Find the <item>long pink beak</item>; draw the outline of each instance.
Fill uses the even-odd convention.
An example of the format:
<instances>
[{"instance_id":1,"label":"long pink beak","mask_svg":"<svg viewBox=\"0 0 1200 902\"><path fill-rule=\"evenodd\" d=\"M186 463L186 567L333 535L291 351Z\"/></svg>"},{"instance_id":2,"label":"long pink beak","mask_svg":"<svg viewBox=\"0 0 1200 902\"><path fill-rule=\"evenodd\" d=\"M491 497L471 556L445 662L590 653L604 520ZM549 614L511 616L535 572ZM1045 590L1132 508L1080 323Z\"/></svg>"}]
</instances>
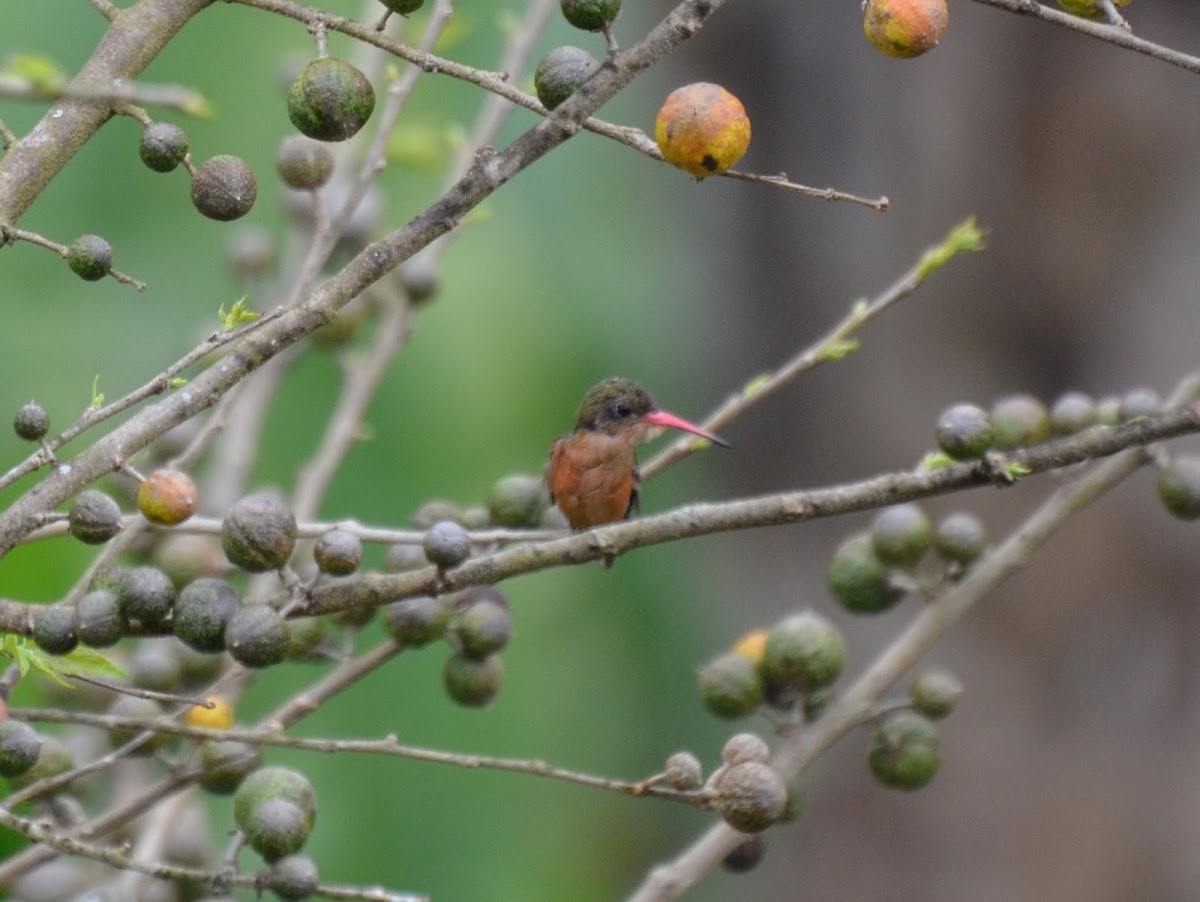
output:
<instances>
[{"instance_id":1,"label":"long pink beak","mask_svg":"<svg viewBox=\"0 0 1200 902\"><path fill-rule=\"evenodd\" d=\"M730 444L715 434L707 431L675 415L662 410L654 409L645 414L641 417L642 421L652 425L676 429L692 433L702 437L717 445L727 448L731 448Z\"/></svg>"}]
</instances>

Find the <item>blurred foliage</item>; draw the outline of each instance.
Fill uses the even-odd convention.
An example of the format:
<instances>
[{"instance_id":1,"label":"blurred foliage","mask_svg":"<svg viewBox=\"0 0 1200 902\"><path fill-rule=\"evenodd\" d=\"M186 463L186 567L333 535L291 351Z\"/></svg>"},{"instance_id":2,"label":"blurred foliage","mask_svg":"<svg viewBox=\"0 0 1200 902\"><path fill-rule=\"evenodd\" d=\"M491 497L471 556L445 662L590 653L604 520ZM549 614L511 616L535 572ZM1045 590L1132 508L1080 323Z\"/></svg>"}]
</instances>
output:
<instances>
[{"instance_id":1,"label":"blurred foliage","mask_svg":"<svg viewBox=\"0 0 1200 902\"><path fill-rule=\"evenodd\" d=\"M694 224L671 208L671 198L693 187L625 148L585 133L509 184L489 202L490 217L469 226L444 259L443 292L419 317L411 344L395 363L369 414L370 439L353 449L321 514L397 526L431 496L477 503L497 477L514 470L540 472L553 438L570 426L579 397L598 378L618 373L642 380L671 408L696 417L721 396L703 375L709 310L696 306L708 264L688 246ZM497 701L485 712L453 708L440 688L444 646L404 655L299 726L300 735L374 738L394 732L402 742L460 751L542 758L556 764L626 778L647 776L678 748L691 747L712 767L724 730L703 715L693 688L693 667L713 650L703 621L725 601L705 594L705 569L718 565L712 542L638 552L607 572L596 565L522 578L502 586L514 602L517 637L505 655L509 681ZM129 119L111 122L81 152L20 223L63 243L93 231L113 243L116 267L149 283L143 295L110 279L85 285L53 254L25 243L0 250L0 290L6 299L6 352L1 361L6 410L35 397L50 413L54 435L85 410L95 375L111 400L144 382L214 329L216 311L244 293L220 255L236 226L203 220L192 210L185 171L156 175L137 161L140 125ZM610 899L629 888L646 867L704 822L696 811L523 777L378 758L355 760L267 751L268 763L297 763L313 777L321 812L310 848L324 880L385 885L448 899ZM214 3L146 70L146 81L179 83L203 92L216 110L208 121L162 113L187 129L197 163L219 152L243 155L259 176L259 201L248 219L282 238L288 228L272 163L278 140L290 132L282 97L283 71L314 52L303 26L240 7ZM289 483L318 440L340 379L333 355L318 349L293 370L273 409L252 486ZM87 5L0 0L4 50L48 55L73 73L92 50L105 24ZM0 566L0 594L19 599L53 601L73 583L93 552L66 538L17 549ZM421 78L406 116L427 136L468 124L483 95L440 75ZM455 58L487 68L499 58L500 25L521 8L463 0L456 7ZM398 226L436 195L445 173L423 157L414 165L399 159L383 176L388 226ZM239 721L249 723L320 672L303 664L267 672L239 706ZM645 490L646 511L718 493L700 484L714 464L695 458ZM602 111L609 118L649 127L660 96L651 75ZM0 103L0 117L20 135L43 113L41 107ZM4 430L0 452L9 467L33 449ZM226 799L210 804L214 841L233 824ZM581 37L556 21L540 50ZM500 145L536 121L518 110ZM331 51L349 56L357 52L343 36L330 35ZM101 433L97 429L63 450L66 461ZM21 685L16 702L37 703L39 686ZM35 483L31 477L0 497L7 504ZM329 11L354 14L361 4L324 2ZM621 30L636 35L640 13L630 10ZM267 301L251 291L248 304L259 311Z\"/></svg>"}]
</instances>

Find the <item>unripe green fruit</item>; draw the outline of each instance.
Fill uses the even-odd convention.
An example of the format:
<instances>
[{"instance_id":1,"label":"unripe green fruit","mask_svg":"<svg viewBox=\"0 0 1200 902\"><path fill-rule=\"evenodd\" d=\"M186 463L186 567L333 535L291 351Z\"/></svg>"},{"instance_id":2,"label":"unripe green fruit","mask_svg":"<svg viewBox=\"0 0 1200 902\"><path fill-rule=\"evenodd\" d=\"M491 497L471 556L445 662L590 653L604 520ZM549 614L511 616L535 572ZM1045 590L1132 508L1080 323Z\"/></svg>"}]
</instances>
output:
<instances>
[{"instance_id":1,"label":"unripe green fruit","mask_svg":"<svg viewBox=\"0 0 1200 902\"><path fill-rule=\"evenodd\" d=\"M294 515L285 503L272 494L260 493L244 497L231 507L222 524L222 545L227 558L235 565L251 572L264 572L282 567L289 560L295 545L298 530Z\"/></svg>"},{"instance_id":2,"label":"unripe green fruit","mask_svg":"<svg viewBox=\"0 0 1200 902\"><path fill-rule=\"evenodd\" d=\"M232 615L226 627L224 637L227 650L239 663L252 668L263 668L277 664L285 659L289 645L289 632L285 622L273 608L265 604L252 604L240 607Z\"/></svg>"},{"instance_id":3,"label":"unripe green fruit","mask_svg":"<svg viewBox=\"0 0 1200 902\"><path fill-rule=\"evenodd\" d=\"M137 642L130 658L128 667L131 683L140 688L164 692L178 692L183 682L183 665L181 660L175 653L177 644L169 639L158 639L144 638Z\"/></svg>"},{"instance_id":4,"label":"unripe green fruit","mask_svg":"<svg viewBox=\"0 0 1200 902\"><path fill-rule=\"evenodd\" d=\"M1050 415L1052 428L1059 434L1071 434L1079 432L1097 423L1098 415L1096 402L1089 396L1079 391L1067 391L1057 399L1051 409Z\"/></svg>"},{"instance_id":5,"label":"unripe green fruit","mask_svg":"<svg viewBox=\"0 0 1200 902\"><path fill-rule=\"evenodd\" d=\"M1037 444L1049 436L1051 429L1050 414L1042 401L1028 394L1017 394L1000 399L994 403L990 415L993 431L992 447L1002 451Z\"/></svg>"},{"instance_id":6,"label":"unripe green fruit","mask_svg":"<svg viewBox=\"0 0 1200 902\"><path fill-rule=\"evenodd\" d=\"M934 536L934 542L938 555L944 559L962 564L969 564L978 558L986 548L987 537L982 522L975 515L965 512L955 512L948 515L939 523Z\"/></svg>"},{"instance_id":7,"label":"unripe green fruit","mask_svg":"<svg viewBox=\"0 0 1200 902\"><path fill-rule=\"evenodd\" d=\"M366 76L354 66L342 60L327 57L311 62L292 83L288 95L287 107L290 120L301 133L316 140L337 142L346 140L355 135L368 120L375 106L375 96L373 88Z\"/></svg>"},{"instance_id":8,"label":"unripe green fruit","mask_svg":"<svg viewBox=\"0 0 1200 902\"><path fill-rule=\"evenodd\" d=\"M1119 417L1121 422L1129 422L1144 417L1150 416L1160 411L1162 406L1161 396L1154 389L1140 387L1129 390L1120 400Z\"/></svg>"},{"instance_id":9,"label":"unripe green fruit","mask_svg":"<svg viewBox=\"0 0 1200 902\"><path fill-rule=\"evenodd\" d=\"M218 155L205 162L194 173L190 196L194 206L205 217L220 221L230 221L240 218L249 212L257 198L257 184L253 171L246 161L234 155Z\"/></svg>"},{"instance_id":10,"label":"unripe green fruit","mask_svg":"<svg viewBox=\"0 0 1200 902\"><path fill-rule=\"evenodd\" d=\"M890 566L907 567L916 563L924 554L931 544L933 531L931 524L918 504L906 503L887 508L879 513L873 522L871 531L872 545L876 555L883 564Z\"/></svg>"},{"instance_id":11,"label":"unripe green fruit","mask_svg":"<svg viewBox=\"0 0 1200 902\"><path fill-rule=\"evenodd\" d=\"M1099 0L1058 0L1059 6L1068 13L1088 19L1102 19L1106 16L1105 11ZM1114 0L1114 7L1123 7L1128 5L1132 0Z\"/></svg>"},{"instance_id":12,"label":"unripe green fruit","mask_svg":"<svg viewBox=\"0 0 1200 902\"><path fill-rule=\"evenodd\" d=\"M803 611L781 621L768 631L763 659L758 668L768 685L774 687L796 687L804 692L822 688L834 682L843 669L845 660L845 643L839 631L828 620L812 611Z\"/></svg>"},{"instance_id":13,"label":"unripe green fruit","mask_svg":"<svg viewBox=\"0 0 1200 902\"><path fill-rule=\"evenodd\" d=\"M38 647L50 654L59 655L67 654L77 646L79 640L76 631L76 611L74 606L65 602L38 607L33 615L32 636Z\"/></svg>"},{"instance_id":14,"label":"unripe green fruit","mask_svg":"<svg viewBox=\"0 0 1200 902\"><path fill-rule=\"evenodd\" d=\"M482 659L503 649L509 642L512 632L512 620L507 601L498 591L488 586L464 594L465 606L454 620L452 642L460 653L471 658Z\"/></svg>"},{"instance_id":15,"label":"unripe green fruit","mask_svg":"<svg viewBox=\"0 0 1200 902\"><path fill-rule=\"evenodd\" d=\"M420 9L424 5L424 0L379 0L390 11L403 15L408 15Z\"/></svg>"},{"instance_id":16,"label":"unripe green fruit","mask_svg":"<svg viewBox=\"0 0 1200 902\"><path fill-rule=\"evenodd\" d=\"M333 631L329 619L321 617L288 618L287 625L289 636L287 659L291 661L304 662L319 661L328 658L333 649L327 645Z\"/></svg>"},{"instance_id":17,"label":"unripe green fruit","mask_svg":"<svg viewBox=\"0 0 1200 902\"><path fill-rule=\"evenodd\" d=\"M578 90L582 84L599 70L600 64L587 50L572 46L563 46L551 50L537 65L534 75L535 92L539 100L546 109L553 110Z\"/></svg>"},{"instance_id":18,"label":"unripe green fruit","mask_svg":"<svg viewBox=\"0 0 1200 902\"><path fill-rule=\"evenodd\" d=\"M289 855L275 862L271 867L268 877L268 885L275 894L284 900L302 900L312 895L319 883L318 869L310 857L298 855Z\"/></svg>"},{"instance_id":19,"label":"unripe green fruit","mask_svg":"<svg viewBox=\"0 0 1200 902\"><path fill-rule=\"evenodd\" d=\"M932 719L940 719L950 714L964 691L963 683L951 672L938 669L923 672L914 681L910 689L910 698L916 711Z\"/></svg>"},{"instance_id":20,"label":"unripe green fruit","mask_svg":"<svg viewBox=\"0 0 1200 902\"><path fill-rule=\"evenodd\" d=\"M586 31L599 31L611 23L619 13L621 6L621 0L561 0L560 4L563 15L571 25Z\"/></svg>"},{"instance_id":21,"label":"unripe green fruit","mask_svg":"<svg viewBox=\"0 0 1200 902\"><path fill-rule=\"evenodd\" d=\"M69 246L66 259L71 270L81 278L87 281L96 281L103 278L111 271L113 259L112 247L105 239L96 235L82 235Z\"/></svg>"},{"instance_id":22,"label":"unripe green fruit","mask_svg":"<svg viewBox=\"0 0 1200 902\"><path fill-rule=\"evenodd\" d=\"M384 628L397 643L404 647L422 647L443 635L452 613L452 606L440 597L414 596L387 605L384 609Z\"/></svg>"},{"instance_id":23,"label":"unripe green fruit","mask_svg":"<svg viewBox=\"0 0 1200 902\"><path fill-rule=\"evenodd\" d=\"M42 744L42 739L33 728L24 722L9 719L0 722L0 775L9 778L27 773L37 762Z\"/></svg>"},{"instance_id":24,"label":"unripe green fruit","mask_svg":"<svg viewBox=\"0 0 1200 902\"><path fill-rule=\"evenodd\" d=\"M517 473L504 476L494 484L487 496L486 504L493 523L512 528L537 527L540 523L543 512L550 506L550 498L544 480L537 476Z\"/></svg>"},{"instance_id":25,"label":"unripe green fruit","mask_svg":"<svg viewBox=\"0 0 1200 902\"><path fill-rule=\"evenodd\" d=\"M276 157L276 168L280 177L287 186L299 190L312 190L323 186L329 179L332 173L334 162L332 153L326 144L301 135L289 135L281 141Z\"/></svg>"},{"instance_id":26,"label":"unripe green fruit","mask_svg":"<svg viewBox=\"0 0 1200 902\"><path fill-rule=\"evenodd\" d=\"M745 833L757 833L777 822L783 814L787 804L787 788L782 779L766 763L747 761L726 767L716 778L713 787L717 794L713 807L731 827Z\"/></svg>"},{"instance_id":27,"label":"unripe green fruit","mask_svg":"<svg viewBox=\"0 0 1200 902\"><path fill-rule=\"evenodd\" d=\"M460 524L451 520L440 520L432 525L426 533L423 540L423 548L426 558L441 570L449 569L460 564L471 555L472 545L469 534Z\"/></svg>"},{"instance_id":28,"label":"unripe green fruit","mask_svg":"<svg viewBox=\"0 0 1200 902\"><path fill-rule=\"evenodd\" d=\"M877 613L890 609L904 594L890 582L887 568L876 556L872 539L867 533L860 533L847 538L835 551L830 565L828 580L832 594L843 607L854 613Z\"/></svg>"},{"instance_id":29,"label":"unripe green fruit","mask_svg":"<svg viewBox=\"0 0 1200 902\"><path fill-rule=\"evenodd\" d=\"M37 758L33 766L23 772L9 777L10 788L15 791L23 789L39 781L60 775L75 768L74 754L59 740L52 736L42 736Z\"/></svg>"},{"instance_id":30,"label":"unripe green fruit","mask_svg":"<svg viewBox=\"0 0 1200 902\"><path fill-rule=\"evenodd\" d=\"M932 779L938 769L940 744L937 728L928 718L912 711L901 710L890 713L881 718L873 734L868 751L868 760L871 771L881 784L893 788L913 790L923 787Z\"/></svg>"},{"instance_id":31,"label":"unripe green fruit","mask_svg":"<svg viewBox=\"0 0 1200 902\"><path fill-rule=\"evenodd\" d=\"M1158 490L1161 499L1168 512L1178 518L1189 521L1200 518L1200 457L1192 456L1178 456L1165 466L1159 475Z\"/></svg>"},{"instance_id":32,"label":"unripe green fruit","mask_svg":"<svg viewBox=\"0 0 1200 902\"><path fill-rule=\"evenodd\" d=\"M327 531L320 536L315 544L313 552L314 559L322 573L338 576L344 576L354 573L362 563L363 547L360 538L347 530L336 528Z\"/></svg>"},{"instance_id":33,"label":"unripe green fruit","mask_svg":"<svg viewBox=\"0 0 1200 902\"><path fill-rule=\"evenodd\" d=\"M716 657L703 666L698 674L698 683L702 702L711 713L723 719L737 719L745 717L754 712L763 702L764 692L763 682L756 663L743 655L731 652Z\"/></svg>"},{"instance_id":34,"label":"unripe green fruit","mask_svg":"<svg viewBox=\"0 0 1200 902\"><path fill-rule=\"evenodd\" d=\"M188 138L183 129L171 123L158 122L148 125L143 132L139 146L139 155L144 165L157 172L164 173L172 171L183 161L188 151Z\"/></svg>"},{"instance_id":35,"label":"unripe green fruit","mask_svg":"<svg viewBox=\"0 0 1200 902\"><path fill-rule=\"evenodd\" d=\"M268 862L273 862L299 851L307 841L312 825L298 805L283 799L274 798L265 800L253 808L242 828L249 844Z\"/></svg>"},{"instance_id":36,"label":"unripe green fruit","mask_svg":"<svg viewBox=\"0 0 1200 902\"><path fill-rule=\"evenodd\" d=\"M14 419L14 432L21 438L27 441L39 441L47 434L49 427L49 418L47 412L39 405L32 401L20 407Z\"/></svg>"},{"instance_id":37,"label":"unripe green fruit","mask_svg":"<svg viewBox=\"0 0 1200 902\"><path fill-rule=\"evenodd\" d=\"M220 579L207 577L194 580L181 590L176 601L173 622L173 632L186 644L197 651L213 653L223 651L225 647L225 630L232 616L241 606L242 600L240 595L232 586Z\"/></svg>"},{"instance_id":38,"label":"unripe green fruit","mask_svg":"<svg viewBox=\"0 0 1200 902\"><path fill-rule=\"evenodd\" d=\"M238 741L228 740L205 740L200 745L197 757L202 770L199 778L200 786L216 795L228 795L234 793L246 777L258 768L262 758L261 747Z\"/></svg>"},{"instance_id":39,"label":"unripe green fruit","mask_svg":"<svg viewBox=\"0 0 1200 902\"><path fill-rule=\"evenodd\" d=\"M81 641L95 648L109 647L121 639L125 634L128 628L127 620L120 607L117 594L107 589L95 589L82 596L77 605L77 635Z\"/></svg>"},{"instance_id":40,"label":"unripe green fruit","mask_svg":"<svg viewBox=\"0 0 1200 902\"><path fill-rule=\"evenodd\" d=\"M939 416L935 429L935 435L938 446L949 456L958 460L964 460L982 457L991 446L994 439L993 425L987 412L975 404L961 403L948 408Z\"/></svg>"},{"instance_id":41,"label":"unripe green fruit","mask_svg":"<svg viewBox=\"0 0 1200 902\"><path fill-rule=\"evenodd\" d=\"M77 496L68 513L68 526L70 534L87 544L102 544L112 538L120 531L121 521L121 511L116 502L105 493L94 489L86 489Z\"/></svg>"},{"instance_id":42,"label":"unripe green fruit","mask_svg":"<svg viewBox=\"0 0 1200 902\"><path fill-rule=\"evenodd\" d=\"M138 509L149 522L159 525L176 525L188 519L194 514L198 501L198 490L194 481L186 472L170 469L159 469L147 476L139 486L137 494Z\"/></svg>"},{"instance_id":43,"label":"unripe green fruit","mask_svg":"<svg viewBox=\"0 0 1200 902\"><path fill-rule=\"evenodd\" d=\"M496 654L480 659L472 658L456 654L447 659L443 672L444 685L452 700L461 705L469 707L485 707L494 699L502 687L505 671L502 659Z\"/></svg>"},{"instance_id":44,"label":"unripe green fruit","mask_svg":"<svg viewBox=\"0 0 1200 902\"><path fill-rule=\"evenodd\" d=\"M281 799L298 806L305 815L309 828L315 820L317 809L317 799L311 783L303 773L294 769L277 766L268 766L257 769L244 779L234 795L234 820L239 827L245 830L252 810L264 802L273 799Z\"/></svg>"},{"instance_id":45,"label":"unripe green fruit","mask_svg":"<svg viewBox=\"0 0 1200 902\"><path fill-rule=\"evenodd\" d=\"M750 871L759 864L765 852L766 846L765 838L759 833L748 837L727 854L722 860L722 867L732 873L744 873Z\"/></svg>"},{"instance_id":46,"label":"unripe green fruit","mask_svg":"<svg viewBox=\"0 0 1200 902\"><path fill-rule=\"evenodd\" d=\"M163 621L171 614L176 598L175 586L162 570L151 566L141 566L122 571L117 583L118 601L126 618L146 624L154 624Z\"/></svg>"}]
</instances>

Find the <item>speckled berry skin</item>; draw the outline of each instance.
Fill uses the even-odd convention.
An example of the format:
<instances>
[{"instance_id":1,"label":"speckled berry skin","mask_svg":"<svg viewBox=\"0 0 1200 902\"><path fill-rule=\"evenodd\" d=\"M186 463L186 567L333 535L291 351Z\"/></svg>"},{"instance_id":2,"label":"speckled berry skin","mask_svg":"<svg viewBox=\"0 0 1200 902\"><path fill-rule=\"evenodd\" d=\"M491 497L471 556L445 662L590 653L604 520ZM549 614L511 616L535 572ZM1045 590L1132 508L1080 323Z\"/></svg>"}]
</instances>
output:
<instances>
[{"instance_id":1,"label":"speckled berry skin","mask_svg":"<svg viewBox=\"0 0 1200 902\"><path fill-rule=\"evenodd\" d=\"M735 96L719 85L701 82L681 87L668 96L656 118L655 137L665 160L700 179L722 173L737 163L748 149L751 138L750 121L741 102Z\"/></svg>"}]
</instances>

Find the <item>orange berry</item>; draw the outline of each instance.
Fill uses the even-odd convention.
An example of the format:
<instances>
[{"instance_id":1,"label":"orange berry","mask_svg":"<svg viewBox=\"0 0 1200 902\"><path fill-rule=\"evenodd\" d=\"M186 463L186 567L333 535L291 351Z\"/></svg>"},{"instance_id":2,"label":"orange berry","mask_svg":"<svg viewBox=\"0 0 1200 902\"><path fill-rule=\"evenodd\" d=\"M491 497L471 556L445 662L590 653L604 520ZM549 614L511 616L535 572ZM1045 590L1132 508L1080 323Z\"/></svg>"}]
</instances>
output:
<instances>
[{"instance_id":1,"label":"orange berry","mask_svg":"<svg viewBox=\"0 0 1200 902\"><path fill-rule=\"evenodd\" d=\"M701 82L679 88L668 96L656 118L655 137L662 154L667 161L699 178L720 174L735 164L746 152L751 140L751 126L743 105L736 97L720 86Z\"/></svg>"},{"instance_id":2,"label":"orange berry","mask_svg":"<svg viewBox=\"0 0 1200 902\"><path fill-rule=\"evenodd\" d=\"M864 31L871 44L885 54L893 57L910 58L923 54L937 45L948 24L948 12L945 0L868 0L864 15Z\"/></svg>"},{"instance_id":3,"label":"orange berry","mask_svg":"<svg viewBox=\"0 0 1200 902\"><path fill-rule=\"evenodd\" d=\"M234 714L233 709L229 702L218 696L210 696L206 700L214 704L213 708L207 708L201 705L196 705L188 709L185 715L185 722L192 727L224 730L230 728L234 722Z\"/></svg>"},{"instance_id":4,"label":"orange berry","mask_svg":"<svg viewBox=\"0 0 1200 902\"><path fill-rule=\"evenodd\" d=\"M189 519L195 511L198 500L198 490L192 478L181 470L161 469L153 472L143 480L138 490L137 499L139 510L148 521L160 525L175 525Z\"/></svg>"},{"instance_id":5,"label":"orange berry","mask_svg":"<svg viewBox=\"0 0 1200 902\"><path fill-rule=\"evenodd\" d=\"M746 634L733 646L733 653L749 659L756 664L762 662L767 639L767 631L763 629L757 629Z\"/></svg>"}]
</instances>

